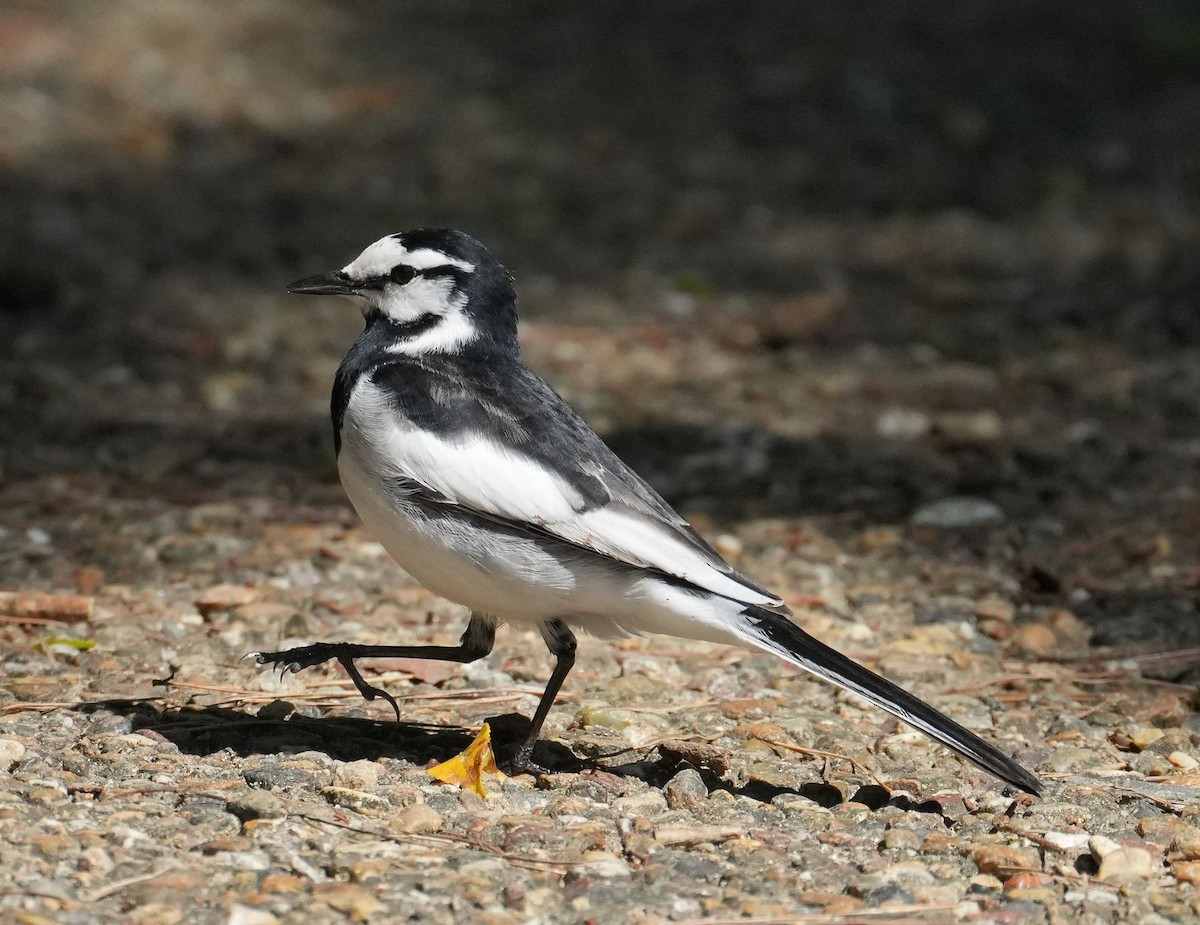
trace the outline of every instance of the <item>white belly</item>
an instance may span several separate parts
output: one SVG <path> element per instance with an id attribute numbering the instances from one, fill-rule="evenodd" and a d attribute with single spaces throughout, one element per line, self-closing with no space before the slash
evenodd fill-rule
<path id="1" fill-rule="evenodd" d="M 375 477 L 365 471 L 350 446 L 345 448 L 339 459 L 339 470 L 347 495 L 366 527 L 404 570 L 432 592 L 484 614 L 515 621 L 538 621 L 562 615 L 576 606 L 581 577 L 571 563 L 540 542 L 462 516 L 430 517 L 421 507 L 391 496 Z"/>
<path id="2" fill-rule="evenodd" d="M 340 475 L 349 499 L 369 531 L 405 571 L 433 593 L 503 621 L 530 624 L 558 617 L 596 636 L 615 637 L 646 633 L 661 633 L 716 642 L 742 643 L 731 627 L 743 605 L 703 592 L 691 593 L 667 584 L 652 573 L 614 562 L 554 540 L 528 536 L 453 512 L 451 517 L 429 517 L 415 505 L 389 495 L 378 480 L 365 471 L 345 446 L 339 460 Z"/>

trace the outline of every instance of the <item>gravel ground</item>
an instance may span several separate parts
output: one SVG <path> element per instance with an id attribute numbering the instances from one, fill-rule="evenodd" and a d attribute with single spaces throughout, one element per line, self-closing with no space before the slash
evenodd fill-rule
<path id="1" fill-rule="evenodd" d="M 0 918 L 23 923 L 526 922 L 1200 922 L 1200 543 L 1200 223 L 1200 21 L 1189 4 L 963 3 L 856 9 L 787 3 L 492 8 L 468 3 L 0 4 L 0 433 L 0 819 Z M 380 234 L 423 223 L 461 226 L 483 236 L 518 276 L 527 357 L 740 568 L 783 594 L 804 626 L 1002 745 L 1049 783 L 1044 799 L 1019 798 L 888 717 L 761 654 L 664 638 L 583 642 L 538 756 L 555 773 L 491 781 L 486 799 L 428 777 L 489 719 L 500 751 L 517 740 L 551 666 L 537 635 L 506 627 L 491 657 L 467 668 L 387 659 L 363 666 L 402 703 L 403 721 L 360 698 L 334 667 L 281 678 L 238 661 L 244 653 L 319 640 L 453 643 L 466 614 L 413 585 L 357 523 L 337 484 L 325 412 L 331 374 L 359 324 L 352 309 L 283 296 L 286 281 L 338 265 Z"/>

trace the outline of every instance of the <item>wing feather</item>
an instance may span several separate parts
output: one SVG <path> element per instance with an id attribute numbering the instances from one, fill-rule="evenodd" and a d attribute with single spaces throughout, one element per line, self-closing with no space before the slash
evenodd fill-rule
<path id="1" fill-rule="evenodd" d="M 734 570 L 636 474 L 627 467 L 549 387 L 528 373 L 545 391 L 532 406 L 543 418 L 535 423 L 526 413 L 524 429 L 561 438 L 554 448 L 555 466 L 510 443 L 488 436 L 493 431 L 478 427 L 438 432 L 422 426 L 396 406 L 394 390 L 379 387 L 366 376 L 355 386 L 342 434 L 343 445 L 372 457 L 372 467 L 390 479 L 423 487 L 425 498 L 465 508 L 516 529 L 535 530 L 634 567 L 652 569 L 737 601 L 786 612 L 781 600 Z M 554 412 L 548 425 L 545 411 Z"/>

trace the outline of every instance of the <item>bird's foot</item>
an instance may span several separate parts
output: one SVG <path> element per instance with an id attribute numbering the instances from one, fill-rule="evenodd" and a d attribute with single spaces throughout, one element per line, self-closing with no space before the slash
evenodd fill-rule
<path id="1" fill-rule="evenodd" d="M 297 673 L 306 668 L 313 667 L 338 656 L 336 644 L 318 643 L 277 652 L 266 652 L 256 651 L 245 654 L 243 660 L 252 659 L 260 666 L 269 665 L 277 667 L 281 675 L 285 673 Z"/>
<path id="2" fill-rule="evenodd" d="M 550 769 L 531 758 L 535 741 L 525 741 L 518 748 L 512 758 L 505 761 L 502 770 L 510 776 L 525 774 L 536 776 L 553 773 Z"/>
<path id="3" fill-rule="evenodd" d="M 399 723 L 401 716 L 398 703 L 388 692 L 368 684 L 358 671 L 351 656 L 347 654 L 343 646 L 329 643 L 318 643 L 279 652 L 250 652 L 244 658 L 253 658 L 257 664 L 278 666 L 281 678 L 284 673 L 296 673 L 304 669 L 335 659 L 341 664 L 362 696 L 369 702 L 377 698 L 385 700 L 392 708 Z"/>

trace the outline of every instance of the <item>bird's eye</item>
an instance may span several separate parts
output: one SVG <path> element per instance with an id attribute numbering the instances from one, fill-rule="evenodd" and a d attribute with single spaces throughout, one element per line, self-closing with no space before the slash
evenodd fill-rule
<path id="1" fill-rule="evenodd" d="M 388 278 L 392 282 L 399 285 L 403 285 L 408 283 L 415 277 L 416 273 L 415 269 L 407 265 L 397 264 L 391 271 Z"/>

